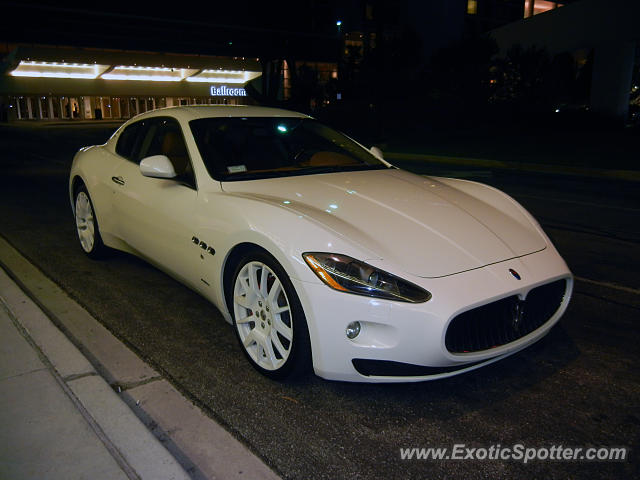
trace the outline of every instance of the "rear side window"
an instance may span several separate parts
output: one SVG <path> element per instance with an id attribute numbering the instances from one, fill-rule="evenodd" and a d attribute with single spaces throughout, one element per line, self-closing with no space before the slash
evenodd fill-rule
<path id="1" fill-rule="evenodd" d="M 142 122 L 137 122 L 126 127 L 120 136 L 116 145 L 116 153 L 121 156 L 130 160 L 134 160 L 133 156 L 137 138 Z"/>

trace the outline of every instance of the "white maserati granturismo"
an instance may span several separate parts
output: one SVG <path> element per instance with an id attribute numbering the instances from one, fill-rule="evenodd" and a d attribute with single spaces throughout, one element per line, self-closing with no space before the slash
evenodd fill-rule
<path id="1" fill-rule="evenodd" d="M 370 382 L 418 381 L 441 378 L 476 369 L 519 351 L 543 337 L 559 319 L 569 303 L 573 282 L 569 269 L 535 219 L 509 196 L 487 185 L 456 179 L 419 176 L 391 166 L 377 148 L 370 149 L 305 115 L 280 109 L 245 106 L 192 106 L 161 109 L 140 115 L 124 123 L 104 145 L 84 147 L 75 156 L 70 174 L 69 192 L 80 245 L 89 258 L 100 257 L 109 247 L 139 255 L 210 300 L 233 327 L 247 360 L 261 373 L 275 379 L 288 379 L 311 369 L 325 379 Z"/>

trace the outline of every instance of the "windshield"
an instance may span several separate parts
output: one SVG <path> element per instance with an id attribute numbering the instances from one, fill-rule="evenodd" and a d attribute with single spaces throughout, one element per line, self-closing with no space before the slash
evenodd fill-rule
<path id="1" fill-rule="evenodd" d="M 355 142 L 344 135 L 312 119 L 304 118 L 269 117 L 219 117 L 194 120 L 189 123 L 201 156 L 209 173 L 214 179 L 227 181 L 295 175 L 387 168 L 385 164 Z"/>

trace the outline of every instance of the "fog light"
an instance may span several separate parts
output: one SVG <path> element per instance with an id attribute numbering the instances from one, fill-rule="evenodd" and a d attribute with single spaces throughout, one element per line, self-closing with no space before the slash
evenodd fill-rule
<path id="1" fill-rule="evenodd" d="M 348 324 L 346 328 L 346 335 L 349 339 L 353 339 L 357 337 L 359 334 L 361 330 L 361 326 L 360 322 L 356 321 Z"/>

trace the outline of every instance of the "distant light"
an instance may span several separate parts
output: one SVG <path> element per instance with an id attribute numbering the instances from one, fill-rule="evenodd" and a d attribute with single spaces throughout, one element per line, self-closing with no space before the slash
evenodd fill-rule
<path id="1" fill-rule="evenodd" d="M 286 200 L 282 202 L 284 203 L 282 204 L 288 204 L 292 203 L 288 200 Z"/>
<path id="2" fill-rule="evenodd" d="M 559 113 L 560 111 L 560 109 L 555 109 L 555 113 Z"/>
<path id="3" fill-rule="evenodd" d="M 278 131 L 285 133 L 287 132 L 287 130 L 286 126 L 282 125 L 278 125 L 277 128 Z"/>
<path id="4" fill-rule="evenodd" d="M 336 21 L 336 26 L 340 26 L 342 25 L 342 21 L 341 20 L 337 20 L 339 21 Z"/>
<path id="5" fill-rule="evenodd" d="M 234 42 L 230 41 L 229 40 L 228 45 L 233 45 L 233 43 Z"/>

